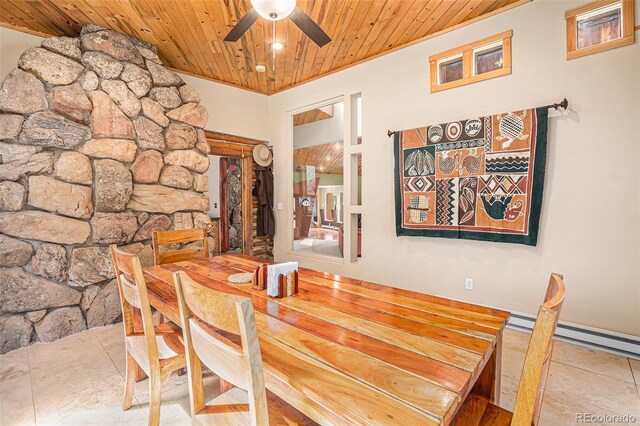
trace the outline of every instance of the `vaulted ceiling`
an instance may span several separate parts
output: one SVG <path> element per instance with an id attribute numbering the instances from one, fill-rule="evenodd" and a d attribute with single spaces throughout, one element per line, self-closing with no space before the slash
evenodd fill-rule
<path id="1" fill-rule="evenodd" d="M 294 168 L 301 166 L 316 166 L 316 172 L 330 174 L 343 175 L 343 142 L 337 142 L 294 149 Z"/>
<path id="2" fill-rule="evenodd" d="M 238 42 L 228 44 L 222 40 L 234 25 L 251 7 L 249 0 L 0 0 L 0 21 L 3 26 L 46 36 L 77 36 L 83 24 L 92 23 L 113 29 L 156 45 L 164 63 L 182 72 L 268 94 L 277 92 L 414 43 L 439 33 L 482 18 L 523 3 L 529 0 L 298 0 L 297 5 L 315 20 L 333 40 L 320 49 L 287 19 L 277 24 L 277 39 L 286 43 L 285 51 L 276 52 L 275 63 L 268 45 L 272 40 L 270 22 L 260 18 Z M 266 64 L 267 72 L 257 73 L 254 67 Z"/>

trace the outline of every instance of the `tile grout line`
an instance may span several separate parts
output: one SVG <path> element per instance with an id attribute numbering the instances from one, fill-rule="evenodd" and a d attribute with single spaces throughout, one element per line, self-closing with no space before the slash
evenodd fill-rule
<path id="1" fill-rule="evenodd" d="M 576 365 L 570 364 L 551 358 L 551 362 L 553 362 L 574 368 L 590 373 L 595 374 L 606 377 L 606 378 L 619 381 L 626 383 L 633 384 L 640 387 L 640 383 L 637 382 L 633 373 L 633 370 L 630 364 L 630 359 L 626 357 L 623 357 L 619 355 L 613 355 L 618 356 L 627 360 L 633 381 L 629 381 L 622 379 L 618 377 L 613 377 L 607 374 L 600 372 L 593 371 Z M 519 349 L 509 348 L 512 350 L 517 351 L 526 355 L 526 351 L 523 351 Z"/>
<path id="2" fill-rule="evenodd" d="M 117 367 L 113 359 L 102 343 L 102 342 L 98 336 L 94 331 L 93 329 L 88 329 L 91 331 L 98 341 L 103 350 L 106 354 L 112 363 L 118 373 L 126 383 L 126 379 Z M 137 398 L 134 393 L 133 397 L 136 402 L 136 405 L 140 405 L 140 404 Z M 125 347 L 125 352 L 126 350 L 126 345 Z"/>
<path id="3" fill-rule="evenodd" d="M 636 379 L 635 374 L 633 368 L 631 364 L 631 358 L 627 358 L 627 361 L 631 370 L 632 377 L 634 381 L 639 398 L 640 396 L 640 384 Z"/>
<path id="4" fill-rule="evenodd" d="M 570 364 L 559 363 L 556 361 L 551 361 L 566 366 L 571 367 L 591 373 L 596 375 L 605 377 L 627 385 L 635 386 L 634 384 L 623 380 L 612 378 L 608 376 L 598 373 L 593 372 L 569 365 Z M 564 398 L 567 398 L 575 401 L 582 402 L 582 400 L 577 398 L 573 395 L 569 395 L 564 391 L 560 389 L 549 389 L 553 394 L 560 395 Z M 600 400 L 595 401 L 591 401 L 591 405 L 605 412 L 616 412 L 610 407 L 603 406 Z M 548 386 L 545 386 L 545 395 L 547 390 Z M 622 404 L 626 406 L 626 404 Z"/>
<path id="5" fill-rule="evenodd" d="M 628 381 L 617 377 L 613 377 L 603 373 L 590 370 L 574 365 L 555 360 L 552 359 L 551 362 L 553 362 L 584 371 L 585 372 L 602 376 L 609 379 L 614 380 L 628 384 L 634 384 L 635 386 L 635 378 L 633 378 L 633 371 L 631 371 L 633 382 Z"/>
<path id="6" fill-rule="evenodd" d="M 126 377 L 119 371 L 113 359 L 102 343 L 100 339 L 93 329 L 86 330 L 91 331 L 94 335 L 105 352 L 116 369 L 122 378 L 126 381 Z M 168 391 L 175 388 L 180 385 L 174 384 L 170 386 L 166 386 L 168 383 L 164 383 L 165 387 L 162 392 Z M 142 405 L 139 401 L 134 392 L 134 398 L 136 402 L 136 405 Z M 110 326 L 117 325 L 122 323 L 111 324 Z M 126 346 L 125 349 L 126 352 Z"/>
<path id="7" fill-rule="evenodd" d="M 37 425 L 37 418 L 35 406 L 35 400 L 33 388 L 33 383 L 31 367 L 30 360 L 30 351 L 28 347 L 27 348 L 27 360 L 29 368 L 29 377 L 31 396 L 32 402 L 33 416 L 34 424 Z"/>
<path id="8" fill-rule="evenodd" d="M 100 339 L 93 329 L 89 329 L 86 331 L 91 331 L 96 338 L 103 349 L 118 372 L 126 383 L 126 378 L 118 369 L 113 359 L 102 343 Z M 175 388 L 179 386 L 179 384 L 173 384 L 168 387 L 166 382 L 165 385 L 161 392 L 165 392 Z M 140 402 L 134 391 L 134 395 L 133 397 L 136 402 L 136 405 L 141 406 L 143 405 Z M 122 323 L 117 323 L 105 327 L 116 326 Z M 126 344 L 125 346 L 125 352 L 126 350 Z"/>

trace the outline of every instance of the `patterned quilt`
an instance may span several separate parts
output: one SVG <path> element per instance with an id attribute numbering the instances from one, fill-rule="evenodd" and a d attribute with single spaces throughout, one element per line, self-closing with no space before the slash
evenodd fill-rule
<path id="1" fill-rule="evenodd" d="M 546 153 L 548 108 L 538 108 L 429 126 L 396 132 L 394 145 L 395 159 L 396 235 L 444 237 L 506 242 L 536 245 L 542 201 Z"/>

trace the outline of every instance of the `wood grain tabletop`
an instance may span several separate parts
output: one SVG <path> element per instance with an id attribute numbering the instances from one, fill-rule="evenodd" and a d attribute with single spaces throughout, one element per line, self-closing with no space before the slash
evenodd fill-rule
<path id="1" fill-rule="evenodd" d="M 211 258 L 192 260 L 144 268 L 151 304 L 168 318 L 179 324 L 178 306 L 173 281 L 173 272 L 184 271 L 194 280 L 212 289 L 250 297 L 253 301 L 265 372 L 267 388 L 320 424 L 399 424 L 408 425 L 449 424 L 469 392 L 481 394 L 497 402 L 499 390 L 502 333 L 509 316 L 508 312 L 302 268 L 299 275 L 299 294 L 276 300 L 246 284 L 230 284 L 227 276 L 240 272 L 251 272 L 264 261 L 241 255 L 222 255 Z"/>

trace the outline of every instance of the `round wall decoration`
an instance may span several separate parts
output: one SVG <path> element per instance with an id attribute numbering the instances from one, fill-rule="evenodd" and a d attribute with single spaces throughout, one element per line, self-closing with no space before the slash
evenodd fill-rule
<path id="1" fill-rule="evenodd" d="M 457 139 L 461 136 L 462 130 L 462 126 L 460 122 L 450 122 L 446 127 L 446 136 L 452 141 Z"/>
<path id="2" fill-rule="evenodd" d="M 443 135 L 443 130 L 441 126 L 439 125 L 434 125 L 429 127 L 428 132 L 428 138 L 430 142 L 436 143 L 440 141 Z"/>
<path id="3" fill-rule="evenodd" d="M 466 121 L 465 128 L 465 132 L 468 136 L 473 137 L 479 134 L 482 127 L 482 125 L 481 120 L 477 119 L 471 119 Z"/>

